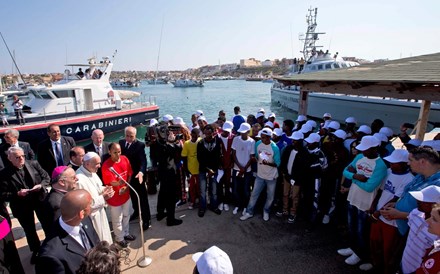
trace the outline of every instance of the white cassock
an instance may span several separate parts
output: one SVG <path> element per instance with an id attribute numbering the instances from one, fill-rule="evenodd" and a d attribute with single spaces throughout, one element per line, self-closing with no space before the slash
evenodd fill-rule
<path id="1" fill-rule="evenodd" d="M 78 188 L 87 190 L 91 195 L 93 202 L 92 201 L 91 212 L 90 217 L 97 233 L 101 241 L 107 241 L 110 245 L 112 242 L 111 231 L 105 209 L 107 204 L 104 198 L 101 194 L 104 188 L 101 180 L 96 173 L 92 173 L 90 172 L 82 166 L 76 170 L 76 172 L 78 179 Z"/>

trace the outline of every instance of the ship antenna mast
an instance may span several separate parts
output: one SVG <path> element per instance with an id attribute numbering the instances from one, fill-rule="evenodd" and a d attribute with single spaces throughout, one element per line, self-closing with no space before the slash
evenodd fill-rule
<path id="1" fill-rule="evenodd" d="M 326 34 L 323 32 L 316 32 L 317 22 L 316 24 L 317 12 L 317 8 L 310 8 L 308 9 L 308 13 L 306 16 L 307 27 L 307 31 L 304 37 L 304 38 L 299 39 L 303 41 L 304 41 L 304 45 L 302 53 L 303 53 L 304 59 L 304 60 L 309 61 L 311 57 L 313 57 L 317 50 L 317 48 L 322 48 L 322 46 L 316 45 L 315 45 L 317 40 L 318 42 L 319 38 L 320 33 L 321 34 Z"/>

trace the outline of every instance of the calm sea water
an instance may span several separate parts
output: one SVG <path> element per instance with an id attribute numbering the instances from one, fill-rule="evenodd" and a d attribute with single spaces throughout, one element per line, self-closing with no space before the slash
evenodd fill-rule
<path id="1" fill-rule="evenodd" d="M 260 108 L 264 108 L 267 115 L 273 112 L 277 115 L 276 119 L 279 123 L 286 118 L 292 119 L 297 118 L 295 114 L 286 112 L 286 110 L 271 104 L 270 83 L 254 82 L 239 80 L 227 80 L 225 81 L 206 81 L 204 87 L 180 88 L 175 88 L 171 84 L 165 85 L 150 85 L 143 80 L 140 87 L 133 88 L 129 90 L 140 92 L 144 97 L 152 96 L 156 97 L 156 103 L 160 108 L 160 118 L 166 114 L 170 114 L 175 117 L 182 117 L 185 122 L 189 125 L 191 116 L 196 110 L 202 110 L 207 119 L 211 123 L 217 119 L 219 110 L 224 110 L 228 121 L 234 116 L 233 107 L 240 106 L 243 115 L 253 114 L 255 115 Z M 117 140 L 122 137 L 121 133 L 106 136 L 106 140 L 111 141 Z M 145 134 L 145 128 L 141 127 L 138 130 L 137 138 L 143 139 Z"/>

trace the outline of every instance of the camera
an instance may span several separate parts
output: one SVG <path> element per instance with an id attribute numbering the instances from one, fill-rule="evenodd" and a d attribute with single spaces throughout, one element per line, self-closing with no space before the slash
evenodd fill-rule
<path id="1" fill-rule="evenodd" d="M 175 136 L 175 140 L 183 140 L 183 134 L 176 134 Z"/>

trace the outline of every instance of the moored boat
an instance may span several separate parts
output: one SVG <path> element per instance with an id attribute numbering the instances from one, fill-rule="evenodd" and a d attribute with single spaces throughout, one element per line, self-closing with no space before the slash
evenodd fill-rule
<path id="1" fill-rule="evenodd" d="M 328 93 L 308 92 L 307 116 L 320 119 L 325 112 L 331 113 L 334 120 L 343 121 L 348 117 L 352 116 L 356 117 L 358 124 L 369 124 L 376 118 L 383 120 L 386 125 L 398 131 L 401 124 L 405 122 L 414 123 L 417 119 L 419 114 L 420 102 L 389 98 L 370 96 L 359 96 L 343 94 L 332 94 Z M 316 71 L 323 71 L 350 67 L 359 65 L 357 62 L 347 61 L 340 57 L 338 53 L 332 55 L 327 51 L 317 50 L 318 47 L 315 43 L 321 33 L 316 32 L 316 23 L 317 9 L 310 9 L 307 18 L 308 28 L 304 38 L 303 61 L 299 62 L 294 65 L 291 73 L 312 73 Z M 271 102 L 276 105 L 284 107 L 298 113 L 299 107 L 300 87 L 295 85 L 289 86 L 285 86 L 280 83 L 275 82 L 271 89 Z M 440 121 L 440 106 L 439 102 L 432 102 L 429 121 Z"/>
<path id="2" fill-rule="evenodd" d="M 88 64 L 71 64 L 67 66 L 88 67 L 92 73 L 98 67 L 104 72 L 99 79 L 80 79 L 73 77 L 69 70 L 65 70 L 65 79 L 50 86 L 28 89 L 33 98 L 25 104 L 24 118 L 27 124 L 14 127 L 20 131 L 20 140 L 28 142 L 34 147 L 41 141 L 47 137 L 46 127 L 53 123 L 59 124 L 63 135 L 72 137 L 77 141 L 88 139 L 94 129 L 99 128 L 108 133 L 119 131 L 130 125 L 137 126 L 148 120 L 159 116 L 159 107 L 155 105 L 155 97 L 147 101 L 143 100 L 129 100 L 131 103 L 124 103 L 125 98 L 134 97 L 125 95 L 127 91 L 121 96 L 118 91 L 112 89 L 109 80 L 113 65 L 107 57 L 98 64 L 95 58 L 90 58 Z M 13 109 L 9 118 L 10 125 L 19 124 L 13 115 Z M 0 128 L 0 136 L 2 137 L 7 128 Z"/>
<path id="3" fill-rule="evenodd" d="M 203 80 L 185 79 L 179 79 L 174 81 L 171 83 L 175 86 L 173 87 L 203 87 Z"/>

